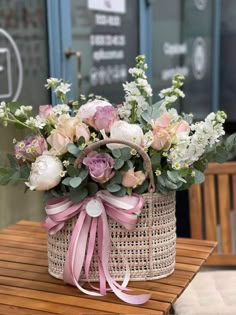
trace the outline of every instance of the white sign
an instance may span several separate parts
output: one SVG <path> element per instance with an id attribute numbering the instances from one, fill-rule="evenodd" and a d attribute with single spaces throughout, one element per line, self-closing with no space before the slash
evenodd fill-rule
<path id="1" fill-rule="evenodd" d="M 11 63 L 10 52 L 8 48 L 0 48 L 0 73 L 3 73 L 6 78 L 7 83 L 7 87 L 8 87 L 6 91 L 1 91 L 1 88 L 0 91 L 0 99 L 4 99 L 7 98 L 12 97 L 12 78 Z"/>
<path id="2" fill-rule="evenodd" d="M 10 58 L 10 53 L 8 49 L 4 47 L 0 48 L 2 53 L 5 53 L 7 58 L 6 63 L 6 67 L 5 71 L 7 71 L 8 89 L 8 93 L 2 93 L 1 95 L 1 85 L 0 88 L 0 99 L 11 97 L 13 101 L 17 101 L 21 91 L 23 83 L 23 68 L 21 58 L 18 47 L 17 46 L 15 42 L 11 36 L 8 32 L 1 28 L 0 29 L 0 36 L 3 35 L 8 40 L 12 47 L 15 54 L 16 59 L 16 63 L 18 67 L 18 81 L 16 90 L 14 95 L 12 95 L 12 74 Z M 2 71 L 4 71 L 4 66 L 0 64 Z"/>
<path id="3" fill-rule="evenodd" d="M 114 13 L 118 13 L 122 14 L 126 13 L 126 0 L 87 0 L 88 9 L 92 10 L 108 12 Z"/>
<path id="4" fill-rule="evenodd" d="M 194 0 L 195 5 L 197 9 L 202 11 L 203 9 L 204 11 L 207 5 L 207 0 Z"/>
<path id="5" fill-rule="evenodd" d="M 193 45 L 192 60 L 192 65 L 194 77 L 198 80 L 201 80 L 204 76 L 206 72 L 207 62 L 207 53 L 206 44 L 205 40 L 201 37 L 197 37 L 194 41 Z"/>

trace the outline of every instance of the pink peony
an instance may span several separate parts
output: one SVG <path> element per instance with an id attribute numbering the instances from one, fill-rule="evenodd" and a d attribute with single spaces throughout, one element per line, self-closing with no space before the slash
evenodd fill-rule
<path id="1" fill-rule="evenodd" d="M 115 162 L 114 160 L 109 154 L 105 153 L 98 153 L 95 151 L 93 151 L 88 154 L 88 156 L 83 159 L 83 164 L 86 165 L 90 175 L 95 182 L 104 183 L 111 179 L 114 175 L 115 173 L 113 169 Z"/>
<path id="2" fill-rule="evenodd" d="M 119 120 L 118 114 L 117 113 L 117 109 L 112 106 L 105 106 L 103 107 L 97 107 L 96 113 L 95 114 L 93 118 L 93 125 L 94 129 L 99 130 L 100 130 L 104 129 L 106 133 L 110 132 L 110 129 L 114 122 Z"/>
<path id="3" fill-rule="evenodd" d="M 139 185 L 142 185 L 145 179 L 146 178 L 144 173 L 141 171 L 134 172 L 134 168 L 130 169 L 124 173 L 122 180 L 122 184 L 124 187 L 128 187 L 135 188 Z"/>
<path id="4" fill-rule="evenodd" d="M 46 152 L 48 148 L 47 143 L 45 139 L 38 135 L 36 135 L 27 138 L 21 141 L 16 143 L 14 147 L 15 153 L 16 158 L 19 159 L 28 161 L 33 162 L 37 157 L 42 155 L 45 150 Z"/>
<path id="5" fill-rule="evenodd" d="M 40 105 L 39 108 L 39 116 L 44 119 L 46 119 L 50 116 L 54 117 L 55 115 L 53 111 L 53 109 L 52 105 Z"/>
<path id="6" fill-rule="evenodd" d="M 106 101 L 96 99 L 92 101 L 85 104 L 81 106 L 77 114 L 77 117 L 81 119 L 96 130 L 100 130 L 105 129 L 106 132 L 109 132 L 112 125 L 115 121 L 119 120 L 119 118 L 117 113 L 117 109 L 112 106 L 111 104 Z"/>

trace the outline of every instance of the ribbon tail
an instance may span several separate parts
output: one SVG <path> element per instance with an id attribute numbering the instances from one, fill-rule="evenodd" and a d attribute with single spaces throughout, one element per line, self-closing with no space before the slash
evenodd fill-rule
<path id="1" fill-rule="evenodd" d="M 79 280 L 84 261 L 90 224 L 91 218 L 87 216 L 85 211 L 82 211 L 79 217 L 75 226 L 72 234 L 70 243 L 65 262 L 64 269 L 63 277 L 64 281 L 71 284 L 76 286 L 80 291 L 86 294 L 93 296 L 102 296 L 99 293 L 85 289 L 79 284 Z"/>
<path id="2" fill-rule="evenodd" d="M 122 292 L 123 288 L 119 285 L 115 281 L 110 275 L 109 271 L 108 266 L 110 251 L 110 237 L 108 228 L 108 224 L 106 214 L 103 212 L 101 216 L 102 223 L 103 235 L 102 240 L 100 240 L 102 243 L 102 250 L 101 261 L 105 277 L 110 287 L 116 296 L 120 298 L 123 301 L 134 305 L 138 305 L 146 303 L 150 298 L 151 296 L 150 294 L 132 295 Z M 127 283 L 129 279 L 126 279 Z"/>

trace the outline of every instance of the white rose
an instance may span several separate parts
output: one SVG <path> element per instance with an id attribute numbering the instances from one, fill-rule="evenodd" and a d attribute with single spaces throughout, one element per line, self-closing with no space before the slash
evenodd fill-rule
<path id="1" fill-rule="evenodd" d="M 102 100 L 95 99 L 95 100 L 89 102 L 85 104 L 80 107 L 76 116 L 77 116 L 83 120 L 85 120 L 91 118 L 95 115 L 97 107 L 113 106 L 109 102 Z"/>
<path id="2" fill-rule="evenodd" d="M 61 176 L 63 171 L 63 166 L 60 160 L 56 157 L 51 155 L 45 155 L 47 154 L 40 156 L 39 156 L 33 164 L 32 162 L 32 166 L 29 178 L 29 182 L 25 183 L 30 189 L 31 190 L 43 191 L 48 190 L 58 185 L 61 180 Z"/>
<path id="3" fill-rule="evenodd" d="M 119 121 L 114 122 L 110 129 L 110 139 L 125 140 L 130 141 L 138 145 L 142 145 L 143 141 L 143 137 L 144 137 L 142 129 L 137 125 L 135 124 L 130 124 L 124 121 L 119 120 Z M 126 145 L 120 144 L 108 144 L 109 149 L 113 150 L 114 149 L 126 147 Z"/>

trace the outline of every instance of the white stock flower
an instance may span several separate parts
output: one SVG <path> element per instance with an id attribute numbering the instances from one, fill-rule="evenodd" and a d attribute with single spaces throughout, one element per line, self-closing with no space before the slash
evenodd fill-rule
<path id="1" fill-rule="evenodd" d="M 70 90 L 70 88 L 71 84 L 61 82 L 55 89 L 55 93 L 58 94 L 63 94 L 63 95 L 67 94 Z"/>
<path id="2" fill-rule="evenodd" d="M 56 78 L 50 77 L 52 78 L 48 78 L 47 80 L 47 84 L 45 84 L 45 86 L 48 90 L 50 88 L 55 88 L 57 85 L 58 84 L 61 82 L 61 78 L 60 80 Z"/>
<path id="3" fill-rule="evenodd" d="M 211 113 L 206 117 L 205 121 L 198 122 L 190 126 L 191 130 L 193 133 L 191 136 L 186 133 L 180 133 L 176 135 L 175 140 L 175 146 L 170 149 L 170 153 L 168 159 L 171 163 L 173 168 L 177 169 L 190 166 L 201 157 L 204 153 L 207 146 L 211 146 L 218 142 L 220 137 L 225 133 L 222 125 L 226 119 L 226 115 L 222 112 Z"/>
<path id="4" fill-rule="evenodd" d="M 63 170 L 63 166 L 61 162 L 57 157 L 51 155 L 47 155 L 45 154 L 43 155 L 38 157 L 34 163 L 32 163 L 32 166 L 29 178 L 29 182 L 24 183 L 31 189 L 29 190 L 32 190 L 43 191 L 48 190 L 56 186 L 60 183 Z"/>

